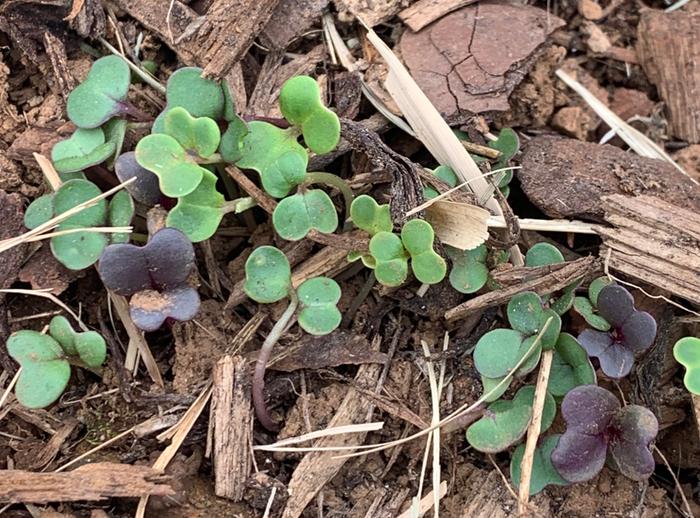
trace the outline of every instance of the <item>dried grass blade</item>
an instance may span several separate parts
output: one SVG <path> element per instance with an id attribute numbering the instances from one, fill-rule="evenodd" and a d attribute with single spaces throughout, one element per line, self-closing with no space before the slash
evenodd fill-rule
<path id="1" fill-rule="evenodd" d="M 379 430 L 383 428 L 384 422 L 373 422 L 371 423 L 364 423 L 352 425 L 345 425 L 312 432 L 298 436 L 285 439 L 269 445 L 260 445 L 252 447 L 254 450 L 271 451 L 282 451 L 281 449 L 291 445 L 300 443 L 325 437 L 351 433 L 362 433 Z M 314 448 L 309 448 L 304 451 L 314 451 Z M 355 449 L 358 447 L 354 446 L 351 448 Z"/>
<path id="2" fill-rule="evenodd" d="M 597 98 L 579 82 L 562 70 L 560 69 L 556 71 L 557 77 L 581 96 L 604 122 L 630 146 L 635 152 L 641 156 L 663 160 L 673 165 L 676 169 L 689 178 L 697 185 L 700 185 L 698 181 L 691 177 L 660 147 L 645 135 L 629 125 Z"/>

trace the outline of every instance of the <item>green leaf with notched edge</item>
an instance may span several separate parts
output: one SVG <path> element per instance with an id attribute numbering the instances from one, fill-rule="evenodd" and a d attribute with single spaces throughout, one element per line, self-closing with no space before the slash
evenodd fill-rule
<path id="1" fill-rule="evenodd" d="M 73 208 L 102 194 L 99 188 L 89 180 L 75 179 L 63 183 L 54 195 L 53 199 L 54 213 L 57 216 Z M 105 223 L 107 215 L 107 202 L 103 199 L 92 206 L 84 209 L 72 216 L 62 222 L 58 227 L 67 226 L 75 227 L 80 226 L 90 227 L 95 226 L 100 226 Z"/>
<path id="2" fill-rule="evenodd" d="M 63 180 L 70 179 L 66 174 L 74 173 L 103 162 L 113 155 L 116 149 L 115 142 L 105 142 L 105 136 L 102 128 L 88 129 L 78 128 L 70 138 L 56 143 L 52 149 L 51 157 L 55 168 Z"/>
<path id="3" fill-rule="evenodd" d="M 527 267 L 535 267 L 560 263 L 564 262 L 564 258 L 560 251 L 554 246 L 545 242 L 541 242 L 536 244 L 527 251 L 525 261 Z"/>
<path id="4" fill-rule="evenodd" d="M 490 378 L 500 378 L 510 373 L 512 369 L 516 364 L 520 356 L 519 355 L 523 338 L 522 334 L 517 331 L 510 329 L 496 329 L 486 333 L 478 340 L 473 354 L 474 364 L 478 372 L 483 376 Z"/>
<path id="5" fill-rule="evenodd" d="M 168 80 L 166 87 L 166 94 L 167 108 L 181 107 L 194 117 L 207 117 L 213 119 L 220 119 L 224 114 L 225 101 L 223 87 L 215 81 L 201 77 L 203 69 L 194 67 L 183 67 L 174 72 Z"/>
<path id="6" fill-rule="evenodd" d="M 186 150 L 190 152 L 195 153 L 202 158 L 207 158 L 217 151 L 220 141 L 220 131 L 216 122 L 212 119 L 205 117 L 192 117 L 183 107 L 176 107 L 168 110 L 164 117 L 164 129 L 166 134 L 172 137 Z"/>
<path id="7" fill-rule="evenodd" d="M 193 242 L 200 242 L 212 237 L 217 230 L 223 216 L 222 208 L 226 199 L 216 189 L 217 176 L 207 170 L 196 189 L 189 194 L 178 199 L 178 203 L 169 213 L 166 220 L 166 225 L 181 231 Z"/>
<path id="8" fill-rule="evenodd" d="M 7 343 L 7 349 L 10 356 L 19 363 L 22 368 L 19 378 L 15 387 L 15 394 L 19 402 L 27 408 L 43 408 L 49 406 L 58 399 L 67 386 L 71 372 L 70 365 L 63 357 L 63 351 L 58 343 L 52 337 L 33 331 L 23 330 L 12 334 Z"/>
<path id="9" fill-rule="evenodd" d="M 24 223 L 25 227 L 31 230 L 49 221 L 53 216 L 53 200 L 54 194 L 50 193 L 35 199 L 27 208 L 24 215 Z"/>
<path id="10" fill-rule="evenodd" d="M 324 335 L 330 333 L 338 327 L 341 321 L 341 314 L 336 306 L 341 296 L 341 290 L 339 286 L 334 280 L 324 277 L 316 277 L 305 281 L 296 289 L 301 309 L 298 315 L 299 325 L 307 332 L 314 335 Z"/>
<path id="11" fill-rule="evenodd" d="M 687 390 L 694 394 L 700 394 L 700 338 L 688 336 L 682 338 L 675 343 L 673 350 L 673 354 L 676 361 L 682 365 L 686 370 L 683 380 Z"/>
<path id="12" fill-rule="evenodd" d="M 236 163 L 239 167 L 256 170 L 260 174 L 263 187 L 267 193 L 276 198 L 281 198 L 286 196 L 292 188 L 302 182 L 305 177 L 308 158 L 307 152 L 297 141 L 293 128 L 284 130 L 265 122 L 259 121 L 253 121 L 248 124 L 248 133 L 243 140 L 242 156 Z"/>
<path id="13" fill-rule="evenodd" d="M 538 332 L 542 323 L 543 309 L 540 297 L 535 292 L 523 292 L 512 297 L 507 306 L 507 314 L 509 323 L 512 328 L 526 335 L 534 334 Z"/>
<path id="14" fill-rule="evenodd" d="M 486 265 L 487 251 L 486 246 L 482 244 L 471 250 L 461 250 L 446 245 L 445 248 L 452 261 L 452 267 L 449 277 L 449 281 L 453 288 L 461 293 L 468 294 L 474 293 L 480 290 L 486 283 L 488 279 L 489 271 Z"/>
<path id="15" fill-rule="evenodd" d="M 561 434 L 555 434 L 540 439 L 539 443 L 535 450 L 532 467 L 529 493 L 531 496 L 540 492 L 548 485 L 555 485 L 564 486 L 570 484 L 560 476 L 554 467 L 551 460 L 551 455 L 559 440 Z M 518 488 L 521 475 L 521 465 L 525 450 L 525 445 L 521 444 L 515 450 L 511 459 L 510 469 L 511 479 L 516 489 Z"/>
<path id="16" fill-rule="evenodd" d="M 323 233 L 331 233 L 335 231 L 338 225 L 338 215 L 330 197 L 323 190 L 304 190 L 306 191 L 285 198 L 280 201 L 274 211 L 272 217 L 273 224 L 278 234 L 284 239 L 295 241 L 302 239 L 313 229 Z"/>
<path id="17" fill-rule="evenodd" d="M 408 273 L 408 257 L 399 236 L 390 232 L 379 232 L 371 238 L 369 245 L 369 251 L 375 261 L 375 276 L 380 283 L 386 286 L 393 287 L 398 286 L 406 280 Z"/>
<path id="18" fill-rule="evenodd" d="M 596 379 L 595 370 L 590 361 L 588 354 L 573 336 L 567 333 L 561 333 L 558 338 L 554 350 L 548 386 L 548 390 L 554 397 L 563 397 L 574 388 L 581 385 L 596 385 Z"/>
<path id="19" fill-rule="evenodd" d="M 340 124 L 337 115 L 324 106 L 320 96 L 320 90 L 315 80 L 307 76 L 297 76 L 286 81 L 281 89 L 279 101 L 282 114 L 289 122 L 301 128 L 305 143 L 312 151 L 319 154 L 328 153 L 336 147 L 340 136 Z"/>
<path id="20" fill-rule="evenodd" d="M 451 187 L 455 187 L 457 185 L 458 179 L 453 170 L 449 166 L 441 165 L 432 171 L 432 173 L 441 180 Z M 424 198 L 429 199 L 437 197 L 440 193 L 435 189 L 428 185 L 429 186 L 424 186 L 423 191 Z"/>
<path id="21" fill-rule="evenodd" d="M 192 192 L 199 184 L 206 169 L 189 160 L 186 152 L 174 137 L 164 134 L 152 134 L 141 139 L 136 146 L 135 153 L 136 159 L 140 166 L 154 173 L 159 178 L 159 187 L 162 193 L 173 198 L 179 198 Z"/>
<path id="22" fill-rule="evenodd" d="M 114 116 L 120 114 L 123 110 L 122 102 L 126 99 L 130 82 L 130 73 L 127 63 L 119 56 L 106 56 L 94 62 L 85 81 L 72 91 L 68 97 L 66 107 L 68 116 L 73 123 L 80 128 L 97 128 Z"/>
<path id="23" fill-rule="evenodd" d="M 88 332 L 78 333 L 75 340 L 75 347 L 80 358 L 88 367 L 97 368 L 101 366 L 106 359 L 106 344 L 104 338 L 98 333 L 94 331 L 86 331 Z"/>
<path id="24" fill-rule="evenodd" d="M 500 400 L 489 405 L 482 417 L 468 428 L 466 434 L 467 439 L 471 446 L 480 451 L 487 453 L 496 453 L 505 450 L 520 440 L 525 434 L 531 418 L 535 389 L 531 384 L 520 389 L 512 400 Z M 551 394 L 546 394 L 540 433 L 544 432 L 552 425 L 556 412 L 556 404 Z"/>
<path id="25" fill-rule="evenodd" d="M 425 284 L 434 284 L 438 283 L 444 279 L 446 272 L 446 261 L 433 250 L 434 232 L 431 225 L 424 220 L 418 219 L 413 219 L 404 224 L 401 233 L 401 239 L 404 246 L 411 256 L 411 267 L 417 280 Z"/>
<path id="26" fill-rule="evenodd" d="M 588 298 L 584 297 L 575 297 L 573 305 L 574 310 L 585 319 L 586 322 L 592 327 L 600 331 L 609 331 L 611 327 L 610 323 L 608 321 L 598 314 L 596 309 Z"/>
<path id="27" fill-rule="evenodd" d="M 496 170 L 505 168 L 518 151 L 520 146 L 519 139 L 516 132 L 509 128 L 502 128 L 496 141 L 489 142 L 488 146 L 501 152 L 501 155 L 493 165 L 491 170 Z M 502 189 L 508 189 L 508 185 L 513 177 L 513 170 L 508 170 L 504 175 L 499 182 L 498 187 Z M 506 191 L 502 194 L 507 197 Z"/>
<path id="28" fill-rule="evenodd" d="M 287 297 L 291 288 L 291 270 L 289 262 L 283 252 L 274 247 L 265 245 L 257 248 L 251 253 L 245 264 L 246 278 L 244 290 L 249 297 L 259 303 L 273 303 Z"/>
<path id="29" fill-rule="evenodd" d="M 243 158 L 243 143 L 245 138 L 248 133 L 248 127 L 242 119 L 238 118 L 229 122 L 227 129 L 222 135 L 219 150 L 220 154 L 224 161 L 234 163 Z"/>
<path id="30" fill-rule="evenodd" d="M 49 333 L 59 344 L 65 353 L 69 355 L 76 355 L 77 351 L 75 345 L 75 339 L 77 334 L 66 317 L 58 315 L 53 317 L 49 325 Z"/>
<path id="31" fill-rule="evenodd" d="M 391 219 L 389 204 L 379 205 L 371 196 L 363 194 L 355 198 L 351 205 L 350 212 L 350 216 L 355 226 L 367 232 L 372 236 L 380 232 L 391 232 L 393 228 L 393 224 Z"/>
<path id="32" fill-rule="evenodd" d="M 108 221 L 110 226 L 117 227 L 129 226 L 135 213 L 135 206 L 130 194 L 125 190 L 121 190 L 115 194 L 109 203 L 108 214 Z M 111 243 L 127 243 L 129 240 L 129 233 L 113 233 L 111 236 Z"/>

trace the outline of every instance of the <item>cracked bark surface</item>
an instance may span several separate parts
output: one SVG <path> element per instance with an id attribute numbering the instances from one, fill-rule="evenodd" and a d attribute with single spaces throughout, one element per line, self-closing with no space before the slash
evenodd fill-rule
<path id="1" fill-rule="evenodd" d="M 454 123 L 466 114 L 509 110 L 508 97 L 533 65 L 551 33 L 565 23 L 555 16 L 547 17 L 546 11 L 533 7 L 491 1 L 465 7 L 446 16 L 417 32 L 408 30 L 403 35 L 399 44 L 402 56 L 413 77 L 448 122 Z"/>

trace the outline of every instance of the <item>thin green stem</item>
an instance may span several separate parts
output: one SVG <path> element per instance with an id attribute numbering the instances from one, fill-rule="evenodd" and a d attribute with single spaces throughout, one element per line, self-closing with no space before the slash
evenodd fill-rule
<path id="1" fill-rule="evenodd" d="M 221 209 L 223 214 L 233 213 L 238 214 L 256 206 L 257 206 L 257 202 L 251 197 L 243 197 L 225 202 Z"/>
<path id="2" fill-rule="evenodd" d="M 346 212 L 346 216 L 349 216 L 350 207 L 354 199 L 354 195 L 348 184 L 340 177 L 334 174 L 323 172 L 307 172 L 304 182 L 306 185 L 313 184 L 324 184 L 338 189 L 341 193 L 344 199 Z"/>
<path id="3" fill-rule="evenodd" d="M 290 302 L 288 307 L 273 327 L 266 338 L 259 352 L 256 362 L 253 380 L 252 390 L 253 402 L 257 417 L 261 424 L 267 429 L 271 431 L 275 431 L 279 429 L 278 423 L 273 420 L 268 411 L 265 403 L 264 392 L 264 379 L 267 363 L 271 355 L 272 350 L 291 320 L 298 305 L 298 298 L 294 290 L 290 288 Z"/>
<path id="4" fill-rule="evenodd" d="M 145 82 L 163 94 L 166 94 L 166 88 L 153 77 L 133 63 L 123 55 L 106 40 L 102 37 L 98 37 L 99 40 L 109 51 L 123 59 L 132 71 L 133 71 Z"/>

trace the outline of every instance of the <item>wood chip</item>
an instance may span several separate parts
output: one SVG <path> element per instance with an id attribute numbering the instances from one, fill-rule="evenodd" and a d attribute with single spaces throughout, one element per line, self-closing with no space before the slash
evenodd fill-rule
<path id="1" fill-rule="evenodd" d="M 28 470 L 35 471 L 45 467 L 54 460 L 64 442 L 68 439 L 75 429 L 79 424 L 78 420 L 74 418 L 68 418 L 52 437 L 34 457 L 29 465 L 27 466 Z"/>
<path id="2" fill-rule="evenodd" d="M 541 295 L 554 292 L 562 289 L 576 280 L 588 276 L 598 265 L 593 257 L 586 257 L 570 262 L 560 263 L 559 268 L 545 275 L 539 275 L 532 279 L 506 288 L 484 294 L 471 299 L 458 306 L 449 310 L 445 314 L 445 319 L 451 321 L 464 318 L 479 310 L 504 304 L 516 294 L 526 291 L 533 291 Z"/>
<path id="3" fill-rule="evenodd" d="M 275 9 L 273 15 L 260 36 L 260 42 L 265 46 L 272 49 L 285 49 L 291 42 L 305 33 L 312 25 L 318 21 L 319 13 L 324 11 L 330 0 L 281 0 Z"/>
<path id="4" fill-rule="evenodd" d="M 630 198 L 619 196 L 604 197 L 605 219 L 616 228 L 599 227 L 598 231 L 605 241 L 600 254 L 609 267 L 675 295 L 700 305 L 700 223 L 695 212 L 649 196 Z"/>
<path id="5" fill-rule="evenodd" d="M 225 355 L 215 366 L 213 372 L 213 387 L 210 419 L 213 423 L 213 458 L 216 495 L 238 502 L 242 500 L 252 465 L 251 453 L 253 418 L 251 399 L 249 372 L 246 360 L 239 356 Z"/>
<path id="6" fill-rule="evenodd" d="M 700 31 L 700 11 L 682 10 L 667 12 L 649 9 L 643 11 L 637 30 L 637 54 L 650 81 L 656 85 L 668 111 L 670 128 L 673 135 L 690 143 L 700 143 L 700 68 L 688 65 L 700 62 L 700 40 L 697 36 Z"/>
<path id="7" fill-rule="evenodd" d="M 479 0 L 419 0 L 399 13 L 399 17 L 412 31 L 417 32 L 436 20 L 449 13 L 458 9 L 474 3 Z"/>
<path id="8" fill-rule="evenodd" d="M 103 462 L 105 463 L 87 464 L 69 472 L 55 473 L 38 473 L 16 470 L 1 470 L 0 475 L 0 502 L 5 503 L 37 503 L 104 500 L 111 497 L 141 497 L 149 495 L 169 496 L 175 494 L 169 484 L 170 477 L 160 474 L 150 467 Z"/>

